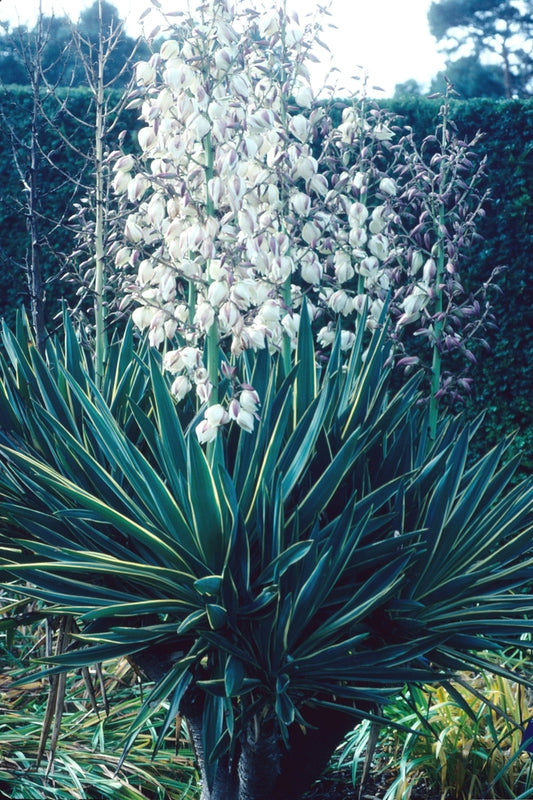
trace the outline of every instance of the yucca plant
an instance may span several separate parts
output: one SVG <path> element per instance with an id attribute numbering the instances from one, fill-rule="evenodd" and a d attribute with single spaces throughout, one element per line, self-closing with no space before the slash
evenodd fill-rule
<path id="1" fill-rule="evenodd" d="M 416 375 L 395 394 L 390 393 L 386 330 L 378 329 L 368 344 L 361 329 L 347 365 L 342 364 L 339 336 L 326 365 L 317 366 L 304 305 L 295 366 L 288 376 L 277 359 L 262 351 L 242 364 L 262 399 L 261 414 L 252 433 L 227 425 L 206 455 L 193 432 L 198 419 L 176 408 L 157 353 L 134 345 L 130 330 L 110 348 L 108 375 L 98 390 L 73 328 L 65 323 L 65 342 L 50 342 L 44 359 L 31 344 L 24 325 L 14 335 L 5 329 L 1 393 L 3 566 L 6 585 L 43 603 L 47 614 L 72 620 L 72 643 L 65 653 L 47 659 L 49 675 L 125 656 L 154 684 L 125 739 L 126 752 L 157 706 L 169 704 L 155 745 L 160 744 L 178 712 L 186 717 L 200 767 L 204 800 L 297 797 L 324 767 L 332 751 L 357 718 L 373 718 L 404 683 L 434 682 L 468 666 L 503 671 L 486 661 L 482 652 L 516 642 L 530 629 L 531 597 L 522 591 L 533 576 L 531 545 L 533 490 L 527 483 L 505 492 L 517 462 L 499 466 L 507 441 L 472 465 L 467 452 L 477 429 L 448 419 L 430 439 L 426 408 L 419 400 Z"/>

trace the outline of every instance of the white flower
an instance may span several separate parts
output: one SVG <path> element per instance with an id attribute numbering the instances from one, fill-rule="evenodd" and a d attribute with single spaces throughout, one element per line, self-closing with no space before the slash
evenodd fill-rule
<path id="1" fill-rule="evenodd" d="M 362 227 L 366 221 L 369 215 L 368 210 L 364 204 L 360 202 L 356 202 L 351 205 L 349 212 L 349 220 L 351 225 L 358 228 Z"/>
<path id="2" fill-rule="evenodd" d="M 337 250 L 334 256 L 335 274 L 337 282 L 340 284 L 344 283 L 350 280 L 354 277 L 355 273 L 349 254 L 344 251 Z"/>
<path id="3" fill-rule="evenodd" d="M 386 238 L 383 234 L 380 233 L 376 235 L 371 237 L 369 241 L 369 248 L 370 252 L 380 260 L 383 261 L 388 257 L 388 242 Z"/>
<path id="4" fill-rule="evenodd" d="M 293 93 L 294 99 L 298 106 L 305 108 L 311 108 L 313 101 L 313 93 L 311 87 L 308 85 L 302 85 L 296 87 Z"/>
<path id="5" fill-rule="evenodd" d="M 178 400 L 182 400 L 190 391 L 192 387 L 191 381 L 187 377 L 183 375 L 179 375 L 174 381 L 171 386 L 171 392 Z"/>
<path id="6" fill-rule="evenodd" d="M 218 425 L 211 425 L 207 419 L 203 419 L 195 428 L 195 432 L 199 442 L 202 444 L 211 442 L 215 440 L 217 435 Z"/>
<path id="7" fill-rule="evenodd" d="M 259 397 L 256 391 L 252 389 L 243 389 L 240 395 L 239 400 L 241 408 L 242 409 L 251 413 L 254 414 L 256 413 L 259 405 Z"/>
<path id="8" fill-rule="evenodd" d="M 303 217 L 308 216 L 311 206 L 311 199 L 308 195 L 303 192 L 298 192 L 291 197 L 290 201 L 292 206 L 294 210 L 298 215 Z"/>
<path id="9" fill-rule="evenodd" d="M 388 177 L 384 177 L 379 183 L 379 187 L 382 192 L 390 196 L 395 196 L 397 193 L 397 187 L 395 182 L 392 178 Z"/>
<path id="10" fill-rule="evenodd" d="M 310 130 L 310 124 L 308 119 L 301 113 L 290 118 L 289 125 L 289 130 L 300 142 L 304 143 L 308 138 Z"/>
<path id="11" fill-rule="evenodd" d="M 156 74 L 154 67 L 150 63 L 143 61 L 137 63 L 136 68 L 136 78 L 137 82 L 146 85 L 151 84 L 155 80 Z"/>
<path id="12" fill-rule="evenodd" d="M 132 320 L 136 327 L 142 331 L 151 324 L 153 318 L 155 313 L 155 309 L 145 306 L 139 306 L 133 311 L 132 316 Z"/>
<path id="13" fill-rule="evenodd" d="M 228 413 L 221 404 L 212 404 L 204 413 L 204 417 L 210 425 L 219 426 L 227 423 L 230 418 Z"/>

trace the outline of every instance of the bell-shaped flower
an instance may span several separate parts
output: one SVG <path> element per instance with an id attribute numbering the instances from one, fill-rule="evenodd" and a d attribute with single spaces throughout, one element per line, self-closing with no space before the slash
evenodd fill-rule
<path id="1" fill-rule="evenodd" d="M 352 279 L 355 274 L 354 268 L 353 268 L 350 255 L 346 252 L 342 250 L 337 250 L 334 255 L 334 262 L 335 276 L 338 283 L 342 284 Z"/>
<path id="2" fill-rule="evenodd" d="M 178 401 L 180 401 L 190 392 L 192 388 L 192 384 L 188 377 L 184 375 L 178 375 L 171 385 L 171 392 L 173 396 L 177 398 Z"/>
<path id="3" fill-rule="evenodd" d="M 212 307 L 217 308 L 223 304 L 229 297 L 229 287 L 226 280 L 220 279 L 222 280 L 216 280 L 211 283 L 208 288 L 208 300 Z"/>
<path id="4" fill-rule="evenodd" d="M 397 187 L 396 183 L 391 177 L 385 177 L 381 179 L 379 185 L 379 189 L 385 194 L 391 196 L 395 196 L 397 193 Z"/>
<path id="5" fill-rule="evenodd" d="M 196 308 L 193 321 L 194 325 L 198 327 L 201 331 L 206 332 L 211 328 L 215 320 L 215 316 L 214 311 L 209 302 L 204 301 L 199 303 Z"/>
<path id="6" fill-rule="evenodd" d="M 301 142 L 305 143 L 308 139 L 311 128 L 309 121 L 303 114 L 298 114 L 290 118 L 288 127 L 290 132 Z"/>
<path id="7" fill-rule="evenodd" d="M 293 91 L 293 96 L 296 103 L 299 107 L 304 108 L 311 108 L 314 99 L 313 92 L 310 86 L 301 84 L 296 86 Z"/>
<path id="8" fill-rule="evenodd" d="M 156 312 L 154 308 L 147 306 L 139 306 L 132 312 L 132 320 L 138 329 L 142 331 L 146 328 L 149 327 Z"/>
<path id="9" fill-rule="evenodd" d="M 245 410 L 253 414 L 257 412 L 260 403 L 258 393 L 251 387 L 242 389 L 239 397 L 240 407 Z"/>
<path id="10" fill-rule="evenodd" d="M 118 171 L 115 176 L 112 183 L 113 191 L 117 194 L 123 194 L 128 191 L 128 188 L 131 181 L 131 174 L 128 172 Z"/>
<path id="11" fill-rule="evenodd" d="M 149 62 L 141 61 L 136 64 L 135 74 L 136 80 L 139 83 L 146 85 L 152 84 L 154 81 L 156 76 L 156 72 L 153 66 Z"/>
<path id="12" fill-rule="evenodd" d="M 311 208 L 311 198 L 306 193 L 302 192 L 298 192 L 290 197 L 290 203 L 293 209 L 298 216 L 304 217 L 308 216 Z"/>
<path id="13" fill-rule="evenodd" d="M 369 215 L 369 212 L 367 208 L 362 202 L 356 202 L 351 205 L 348 213 L 350 225 L 354 227 L 361 228 L 365 223 Z"/>
<path id="14" fill-rule="evenodd" d="M 319 285 L 322 279 L 322 266 L 317 256 L 314 252 L 310 251 L 305 253 L 300 262 L 300 271 L 302 279 L 307 283 L 314 285 Z"/>
<path id="15" fill-rule="evenodd" d="M 200 444 L 208 443 L 213 441 L 217 438 L 218 425 L 211 425 L 207 419 L 204 419 L 196 426 L 195 431 L 197 438 Z"/>
<path id="16" fill-rule="evenodd" d="M 124 232 L 125 236 L 127 240 L 133 243 L 138 243 L 142 240 L 143 236 L 143 232 L 141 227 L 139 226 L 134 217 L 130 215 L 127 220 L 125 225 Z"/>
<path id="17" fill-rule="evenodd" d="M 383 232 L 387 226 L 388 222 L 387 215 L 387 211 L 384 206 L 380 205 L 373 209 L 371 220 L 369 224 L 369 229 L 372 234 L 378 234 Z"/>
<path id="18" fill-rule="evenodd" d="M 382 234 L 380 233 L 374 236 L 371 236 L 368 245 L 369 251 L 381 261 L 384 261 L 388 256 L 389 252 L 388 239 Z"/>
<path id="19" fill-rule="evenodd" d="M 141 174 L 138 174 L 129 182 L 127 192 L 129 201 L 132 203 L 138 202 L 147 190 L 149 184 L 145 177 Z"/>

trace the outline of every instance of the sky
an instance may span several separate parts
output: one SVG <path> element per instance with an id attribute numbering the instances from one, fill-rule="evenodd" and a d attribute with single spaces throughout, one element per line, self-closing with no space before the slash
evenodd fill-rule
<path id="1" fill-rule="evenodd" d="M 331 0 L 331 17 L 327 18 L 337 29 L 326 29 L 322 37 L 329 47 L 336 67 L 340 70 L 343 85 L 350 87 L 349 80 L 353 74 L 366 74 L 369 93 L 380 97 L 393 95 L 395 85 L 414 77 L 426 91 L 430 80 L 444 65 L 444 58 L 438 53 L 436 44 L 428 29 L 427 12 L 432 0 Z M 32 24 L 38 12 L 39 0 L 0 0 L 0 21 L 10 21 L 12 25 L 18 22 Z M 122 18 L 128 18 L 128 33 L 136 36 L 143 28 L 135 24 L 144 10 L 150 6 L 149 0 L 110 0 L 117 7 Z M 65 7 L 75 20 L 83 8 L 92 5 L 92 0 L 41 0 L 44 13 L 49 13 L 53 8 L 55 15 L 63 15 Z M 288 6 L 303 14 L 313 7 L 313 0 L 288 0 Z M 164 8 L 177 8 L 182 0 L 160 0 Z M 153 12 L 142 24 L 153 27 Z M 324 53 L 320 60 L 327 61 L 329 57 Z"/>

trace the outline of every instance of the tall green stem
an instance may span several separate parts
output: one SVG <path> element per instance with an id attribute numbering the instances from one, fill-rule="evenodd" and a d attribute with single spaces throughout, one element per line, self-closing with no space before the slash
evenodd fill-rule
<path id="1" fill-rule="evenodd" d="M 436 290 L 434 336 L 431 375 L 429 421 L 429 434 L 432 441 L 436 438 L 439 406 L 438 392 L 440 387 L 442 364 L 440 346 L 443 329 L 443 298 L 441 286 L 445 268 L 445 248 L 443 240 L 446 220 L 443 200 L 439 198 L 437 239 L 436 246 L 436 267 L 435 284 Z M 443 108 L 441 143 L 441 153 L 443 157 L 447 147 L 448 94 L 447 92 Z M 442 196 L 447 179 L 447 169 L 445 165 L 446 161 L 442 158 L 440 162 L 439 192 Z"/>
<path id="2" fill-rule="evenodd" d="M 95 314 L 95 377 L 97 388 L 102 385 L 107 347 L 105 332 L 104 286 L 105 277 L 104 258 L 104 194 L 103 161 L 104 117 L 104 65 L 102 19 L 102 4 L 100 0 L 99 5 L 99 22 L 100 28 L 97 76 L 95 89 L 96 99 L 95 148 L 95 238 L 94 242 L 95 250 L 94 256 L 95 261 L 94 304 Z"/>

